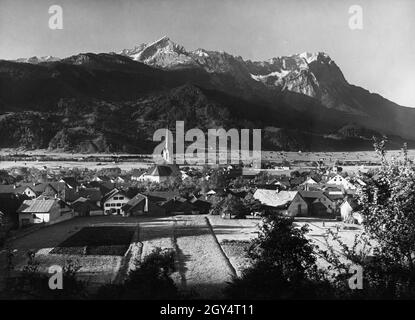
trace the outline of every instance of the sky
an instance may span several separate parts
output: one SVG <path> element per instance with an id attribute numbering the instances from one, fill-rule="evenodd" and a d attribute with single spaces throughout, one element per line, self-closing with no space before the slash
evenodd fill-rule
<path id="1" fill-rule="evenodd" d="M 276 0 L 61 0 L 0 0 L 0 59 L 14 59 L 23 57 L 53 55 L 61 58 L 82 52 L 114 52 L 143 43 L 152 42 L 164 36 L 190 50 L 201 48 L 209 50 L 220 50 L 252 60 L 265 60 L 274 57 L 304 52 L 325 51 L 340 67 L 349 83 L 361 86 L 401 105 L 415 107 L 415 0 L 292 0 L 288 1 Z M 63 30 L 50 30 L 48 23 L 51 15 L 48 11 L 51 5 L 60 5 L 63 10 Z M 348 9 L 353 5 L 359 5 L 362 9 L 363 29 L 350 29 L 349 20 L 352 16 Z"/>

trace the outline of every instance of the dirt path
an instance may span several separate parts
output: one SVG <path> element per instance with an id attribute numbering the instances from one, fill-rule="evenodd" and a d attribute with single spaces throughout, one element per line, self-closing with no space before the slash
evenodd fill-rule
<path id="1" fill-rule="evenodd" d="M 172 248 L 176 253 L 176 261 L 177 271 L 172 277 L 179 288 L 184 294 L 189 294 L 191 298 L 218 299 L 223 297 L 222 291 L 227 282 L 231 281 L 234 274 L 232 267 L 218 244 L 215 237 L 206 221 L 205 216 L 176 216 L 155 221 L 140 223 L 140 228 L 141 232 L 140 237 L 143 244 L 143 257 L 156 247 L 167 248 Z"/>
<path id="2" fill-rule="evenodd" d="M 227 282 L 231 281 L 234 273 L 216 240 L 214 235 L 208 225 L 204 216 L 182 216 L 177 218 L 174 230 L 174 238 L 178 248 L 179 274 L 181 275 L 180 284 L 181 289 L 190 293 L 198 295 L 201 298 L 208 298 L 217 299 L 222 297 L 222 291 Z"/>

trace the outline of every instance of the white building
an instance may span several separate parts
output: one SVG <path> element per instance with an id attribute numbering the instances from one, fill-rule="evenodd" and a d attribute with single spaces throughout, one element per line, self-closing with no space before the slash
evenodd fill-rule
<path id="1" fill-rule="evenodd" d="M 25 200 L 22 204 L 17 211 L 19 220 L 19 226 L 23 226 L 32 224 L 43 223 L 47 223 L 51 224 L 67 220 L 73 217 L 74 214 L 72 209 L 63 201 L 59 199 L 35 199 L 33 200 Z"/>
<path id="2" fill-rule="evenodd" d="M 254 194 L 253 197 L 258 200 L 262 204 L 271 207 L 282 207 L 289 204 L 294 198 L 298 192 L 299 191 L 281 191 L 279 192 L 275 190 L 261 189 L 257 189 Z"/>
<path id="3" fill-rule="evenodd" d="M 348 198 L 341 204 L 340 209 L 340 211 L 343 222 L 344 221 L 348 223 L 352 223 L 357 222 L 358 224 L 362 224 L 363 222 L 363 216 L 355 211 L 358 207 L 358 206 L 357 202 L 353 199 L 352 198 Z"/>
<path id="4" fill-rule="evenodd" d="M 341 175 L 337 174 L 329 180 L 328 180 L 326 184 L 329 185 L 336 185 L 341 186 L 346 190 L 354 190 L 356 189 L 355 185 L 354 185 L 348 181 L 343 177 Z"/>
<path id="5" fill-rule="evenodd" d="M 121 207 L 131 200 L 130 199 L 130 198 L 126 196 L 125 192 L 121 190 L 115 188 L 104 196 L 102 200 L 103 207 L 105 216 L 106 215 L 125 215 L 125 213 Z"/>
<path id="6" fill-rule="evenodd" d="M 176 165 L 155 165 L 155 166 L 151 168 L 146 172 L 141 175 L 138 179 L 138 181 L 145 181 L 150 182 L 161 183 L 167 181 L 176 175 L 179 177 L 183 176 L 182 175 L 180 171 Z"/>

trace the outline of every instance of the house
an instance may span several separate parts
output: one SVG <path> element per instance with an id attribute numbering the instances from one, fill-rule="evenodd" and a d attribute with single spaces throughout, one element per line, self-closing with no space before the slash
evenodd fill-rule
<path id="1" fill-rule="evenodd" d="M 347 197 L 341 205 L 340 207 L 340 211 L 343 222 L 344 221 L 348 223 L 356 223 L 361 224 L 363 221 L 363 217 L 355 211 L 359 209 L 359 206 L 356 200 L 355 200 L 351 197 Z"/>
<path id="2" fill-rule="evenodd" d="M 103 210 L 93 201 L 89 199 L 82 197 L 80 197 L 72 203 L 71 206 L 77 216 L 90 216 L 103 215 Z"/>
<path id="3" fill-rule="evenodd" d="M 59 222 L 67 220 L 73 217 L 73 210 L 63 201 L 59 199 L 34 199 L 30 200 L 25 200 L 21 205 L 17 211 L 18 214 L 19 224 L 20 227 L 32 224 L 43 223 L 53 224 Z"/>
<path id="4" fill-rule="evenodd" d="M 339 166 L 335 165 L 331 168 L 331 173 L 333 173 L 338 174 L 338 173 L 342 172 L 343 168 Z"/>
<path id="5" fill-rule="evenodd" d="M 131 178 L 129 178 L 133 181 L 139 181 L 140 178 L 145 171 L 146 170 L 140 169 L 133 169 L 131 172 Z"/>
<path id="6" fill-rule="evenodd" d="M 165 210 L 165 214 L 189 214 L 196 210 L 195 206 L 188 202 L 187 199 L 181 197 L 178 191 L 158 191 L 154 192 L 148 192 L 144 194 L 148 197 L 149 201 L 151 201 L 159 206 Z"/>
<path id="7" fill-rule="evenodd" d="M 115 180 L 112 178 L 108 176 L 100 175 L 101 176 L 96 176 L 92 178 L 92 181 L 99 182 L 115 183 Z"/>
<path id="8" fill-rule="evenodd" d="M 98 188 L 101 192 L 103 196 L 115 188 L 115 184 L 111 182 L 107 182 L 91 181 L 84 187 L 89 188 Z"/>
<path id="9" fill-rule="evenodd" d="M 172 178 L 176 176 L 181 178 L 181 174 L 180 171 L 177 166 L 178 165 L 155 165 L 155 166 L 151 168 L 145 172 L 139 177 L 138 181 L 146 181 L 150 182 L 161 183 L 167 181 Z"/>
<path id="10" fill-rule="evenodd" d="M 4 215 L 4 219 L 7 219 L 10 228 L 17 228 L 19 224 L 18 217 L 16 213 L 18 209 L 24 200 L 30 199 L 28 197 L 20 194 L 8 193 L 0 193 L 0 210 Z"/>
<path id="11" fill-rule="evenodd" d="M 160 203 L 166 202 L 170 200 L 175 198 L 180 197 L 180 193 L 177 191 L 150 191 L 152 192 L 147 192 L 143 194 L 150 198 L 151 198 L 152 201 L 156 202 L 162 204 Z"/>
<path id="12" fill-rule="evenodd" d="M 210 213 L 209 212 L 209 211 L 212 205 L 211 203 L 205 200 L 193 196 L 189 201 L 194 207 L 194 209 L 195 213 L 204 214 Z"/>
<path id="13" fill-rule="evenodd" d="M 150 215 L 148 214 L 155 215 L 166 215 L 166 210 L 151 200 L 148 196 L 139 193 L 136 195 L 122 207 L 127 216 Z"/>
<path id="14" fill-rule="evenodd" d="M 77 192 L 76 193 L 78 197 L 82 197 L 87 199 L 99 206 L 101 205 L 101 200 L 103 196 L 100 188 L 78 188 Z"/>
<path id="15" fill-rule="evenodd" d="M 187 199 L 180 197 L 176 197 L 174 198 L 169 200 L 162 204 L 162 207 L 166 210 L 166 214 L 178 215 L 181 214 L 187 214 L 198 213 L 197 209 L 194 205 L 187 201 Z"/>
<path id="16" fill-rule="evenodd" d="M 54 197 L 56 198 L 60 198 L 65 201 L 66 201 L 71 199 L 66 199 L 70 197 L 70 196 L 75 190 L 67 185 L 65 182 L 52 182 L 44 184 L 42 195 L 48 196 L 52 198 Z"/>
<path id="17" fill-rule="evenodd" d="M 283 189 L 280 185 L 276 184 L 257 184 L 255 185 L 257 189 L 262 189 L 273 190 L 277 192 L 278 192 L 278 191 Z"/>
<path id="18" fill-rule="evenodd" d="M 253 197 L 258 200 L 262 204 L 269 207 L 280 208 L 282 208 L 288 204 L 293 200 L 295 196 L 298 192 L 296 191 L 282 191 L 278 192 L 274 190 L 264 189 L 257 189 L 254 194 Z"/>
<path id="19" fill-rule="evenodd" d="M 331 195 L 338 195 L 342 196 L 345 194 L 345 190 L 344 190 L 342 185 L 335 185 L 337 184 L 332 185 L 326 184 L 323 188 L 326 194 Z"/>
<path id="20" fill-rule="evenodd" d="M 291 177 L 289 181 L 290 181 L 290 185 L 291 187 L 295 187 L 301 185 L 306 179 L 306 178 L 302 176 L 297 176 L 299 177 L 293 176 L 295 177 Z"/>
<path id="21" fill-rule="evenodd" d="M 21 193 L 25 195 L 29 198 L 33 199 L 41 195 L 45 190 L 46 185 L 43 183 L 35 183 L 31 184 L 23 186 L 20 187 Z"/>
<path id="22" fill-rule="evenodd" d="M 59 182 L 64 183 L 66 184 L 68 188 L 73 189 L 74 189 L 78 186 L 79 186 L 78 182 L 77 182 L 75 177 L 64 177 L 60 179 Z"/>
<path id="23" fill-rule="evenodd" d="M 125 191 L 115 188 L 105 195 L 101 201 L 104 211 L 105 215 L 125 215 L 125 213 L 123 209 L 122 208 L 124 204 L 128 203 L 131 199 L 126 195 Z"/>
<path id="24" fill-rule="evenodd" d="M 138 215 L 142 215 L 148 213 L 149 210 L 148 205 L 148 197 L 139 193 L 136 195 L 130 200 L 125 204 L 124 204 L 122 208 L 125 213 L 129 216 Z"/>
<path id="25" fill-rule="evenodd" d="M 329 185 L 337 185 L 342 187 L 343 189 L 348 190 L 354 190 L 356 189 L 355 185 L 351 183 L 339 174 L 336 174 L 335 176 L 328 180 L 326 184 Z"/>
<path id="26" fill-rule="evenodd" d="M 317 217 L 326 216 L 333 217 L 335 212 L 335 208 L 334 204 L 327 196 L 324 192 L 320 191 L 304 191 L 300 190 L 302 191 L 298 191 L 287 210 L 287 215 L 294 217 L 297 216 L 313 216 Z"/>
<path id="27" fill-rule="evenodd" d="M 304 185 L 311 184 L 317 184 L 317 180 L 316 182 L 312 177 L 308 177 L 302 184 Z"/>
<path id="28" fill-rule="evenodd" d="M 114 183 L 120 184 L 124 183 L 129 179 L 125 176 L 117 176 L 117 177 L 113 179 Z"/>

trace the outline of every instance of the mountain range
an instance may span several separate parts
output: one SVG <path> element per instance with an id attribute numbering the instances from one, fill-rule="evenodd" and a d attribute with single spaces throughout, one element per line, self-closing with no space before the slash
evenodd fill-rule
<path id="1" fill-rule="evenodd" d="M 154 42 L 140 45 L 114 53 L 82 53 L 61 59 L 54 57 L 34 57 L 12 61 L 0 60 L 0 147 L 47 148 L 57 150 L 84 152 L 150 152 L 154 146 L 152 139 L 153 131 L 165 126 L 174 127 L 175 120 L 183 120 L 187 129 L 197 127 L 206 130 L 210 128 L 262 128 L 262 149 L 292 151 L 303 150 L 313 151 L 368 150 L 372 148 L 371 136 L 388 135 L 390 148 L 399 148 L 405 140 L 411 148 L 415 143 L 415 133 L 411 130 L 415 122 L 415 109 L 398 105 L 378 95 L 348 83 L 339 67 L 329 55 L 322 52 L 297 54 L 260 61 L 252 61 L 220 51 L 200 49 L 189 51 L 172 41 L 166 36 Z"/>

